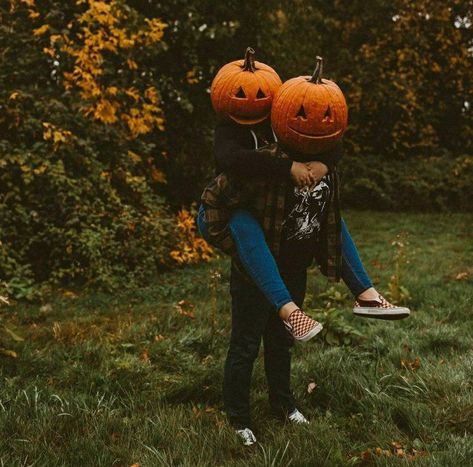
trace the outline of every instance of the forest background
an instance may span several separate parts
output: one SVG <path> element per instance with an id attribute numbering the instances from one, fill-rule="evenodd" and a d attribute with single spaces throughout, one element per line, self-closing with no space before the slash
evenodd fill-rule
<path id="1" fill-rule="evenodd" d="M 241 57 L 247 45 L 256 49 L 258 59 L 275 67 L 283 80 L 311 72 L 316 54 L 325 57 L 325 76 L 336 81 L 345 93 L 349 108 L 349 126 L 345 139 L 346 153 L 341 165 L 343 177 L 342 201 L 346 208 L 398 211 L 471 211 L 473 206 L 472 109 L 473 1 L 450 0 L 276 1 L 144 0 L 96 1 L 10 0 L 0 4 L 0 296 L 34 299 L 54 285 L 69 287 L 85 284 L 110 290 L 143 282 L 166 269 L 211 258 L 212 252 L 195 231 L 194 212 L 202 189 L 213 173 L 212 141 L 215 119 L 208 94 L 212 78 L 223 64 Z"/>

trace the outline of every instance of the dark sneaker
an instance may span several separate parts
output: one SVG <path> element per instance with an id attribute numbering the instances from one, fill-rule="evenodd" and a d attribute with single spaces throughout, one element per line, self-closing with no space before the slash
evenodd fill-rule
<path id="1" fill-rule="evenodd" d="M 309 422 L 300 411 L 296 408 L 292 413 L 288 415 L 288 420 L 294 423 L 299 424 L 309 424 Z"/>
<path id="2" fill-rule="evenodd" d="M 248 446 L 250 446 L 256 443 L 256 439 L 251 429 L 247 428 L 243 428 L 245 429 L 240 429 L 236 430 L 237 435 L 240 437 L 243 442 L 243 445 Z"/>
<path id="3" fill-rule="evenodd" d="M 355 303 L 353 310 L 353 313 L 358 316 L 363 317 L 390 320 L 397 320 L 405 318 L 410 315 L 410 310 L 405 307 L 399 307 L 388 302 L 385 298 L 378 294 L 378 300 L 371 300 L 367 301 L 358 299 Z"/>
<path id="4" fill-rule="evenodd" d="M 309 340 L 318 334 L 323 328 L 322 324 L 316 321 L 307 315 L 300 309 L 295 309 L 289 316 L 287 320 L 283 320 L 284 325 L 289 332 L 296 340 L 304 342 Z"/>

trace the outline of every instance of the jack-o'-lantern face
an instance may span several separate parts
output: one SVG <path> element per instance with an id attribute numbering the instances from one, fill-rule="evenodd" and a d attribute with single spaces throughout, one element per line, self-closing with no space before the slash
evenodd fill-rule
<path id="1" fill-rule="evenodd" d="M 218 115 L 225 118 L 230 118 L 240 124 L 251 125 L 264 121 L 270 114 L 272 101 L 275 93 L 282 83 L 276 72 L 270 67 L 254 60 L 254 49 L 247 48 L 244 60 L 234 61 L 221 68 L 212 82 L 211 91 L 211 98 L 213 106 Z"/>
<path id="2" fill-rule="evenodd" d="M 279 90 L 273 102 L 271 117 L 273 128 L 281 144 L 288 149 L 310 155 L 314 155 L 330 149 L 341 137 L 347 126 L 347 108 L 345 99 L 341 90 L 334 82 L 320 78 L 322 67 L 322 58 L 317 57 L 317 66 L 312 77 L 301 76 L 287 81 Z"/>

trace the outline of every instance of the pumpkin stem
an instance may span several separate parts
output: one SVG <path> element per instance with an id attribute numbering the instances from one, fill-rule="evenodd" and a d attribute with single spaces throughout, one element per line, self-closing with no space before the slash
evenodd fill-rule
<path id="1" fill-rule="evenodd" d="M 321 84 L 321 77 L 323 69 L 323 61 L 322 57 L 318 56 L 316 58 L 316 66 L 312 75 L 308 80 L 309 82 L 317 84 Z"/>
<path id="2" fill-rule="evenodd" d="M 244 72 L 245 71 L 255 72 L 256 70 L 255 61 L 255 57 L 254 59 L 255 52 L 253 48 L 249 47 L 247 47 L 245 54 L 244 63 L 242 68 Z"/>

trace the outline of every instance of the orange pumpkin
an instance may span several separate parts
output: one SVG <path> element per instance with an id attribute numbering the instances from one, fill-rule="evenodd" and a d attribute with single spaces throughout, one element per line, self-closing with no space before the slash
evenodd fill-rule
<path id="1" fill-rule="evenodd" d="M 263 63 L 255 61 L 253 48 L 247 47 L 244 60 L 238 60 L 227 64 L 220 69 L 213 81 L 211 87 L 211 100 L 216 113 L 223 118 L 230 118 L 239 124 L 250 125 L 264 121 L 270 114 L 274 95 L 282 83 L 274 69 Z"/>
<path id="2" fill-rule="evenodd" d="M 340 139 L 346 128 L 348 113 L 346 102 L 343 94 L 339 87 L 332 81 L 321 78 L 322 73 L 323 61 L 322 57 L 317 57 L 317 64 L 312 76 L 300 76 L 286 81 L 279 89 L 274 99 L 271 114 L 272 126 L 279 141 L 284 148 L 305 154 L 314 155 L 330 149 Z"/>

